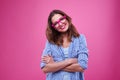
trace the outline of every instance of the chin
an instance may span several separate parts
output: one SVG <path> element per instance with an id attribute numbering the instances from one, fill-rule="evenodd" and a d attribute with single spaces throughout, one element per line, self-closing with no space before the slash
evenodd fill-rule
<path id="1" fill-rule="evenodd" d="M 65 30 L 61 30 L 58 32 L 65 32 L 69 29 L 63 29 Z"/>
<path id="2" fill-rule="evenodd" d="M 62 30 L 63 29 L 57 30 L 60 32 L 66 32 L 68 29 L 69 28 L 67 24 L 66 27 L 66 28 Z"/>

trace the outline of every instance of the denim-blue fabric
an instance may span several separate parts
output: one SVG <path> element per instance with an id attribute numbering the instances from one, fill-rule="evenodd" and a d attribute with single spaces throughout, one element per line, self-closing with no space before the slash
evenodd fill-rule
<path id="1" fill-rule="evenodd" d="M 78 37 L 72 37 L 72 42 L 70 44 L 68 52 L 69 54 L 68 53 L 68 58 L 76 58 L 78 59 L 78 63 L 83 69 L 87 69 L 88 65 L 88 50 L 85 36 L 82 34 Z M 49 43 L 47 40 L 46 45 L 43 51 L 42 56 L 47 55 L 48 55 L 48 54 L 52 56 L 55 62 L 57 62 L 65 60 L 64 52 L 62 48 L 62 46 L 58 46 L 54 44 L 50 43 Z M 60 70 L 56 72 L 51 72 L 46 74 L 46 80 L 64 80 L 64 76 L 66 72 L 62 70 Z M 70 77 L 69 80 L 84 80 L 84 73 L 82 72 L 69 72 Z M 41 68 L 43 68 L 46 64 L 47 63 L 41 62 L 40 65 Z"/>

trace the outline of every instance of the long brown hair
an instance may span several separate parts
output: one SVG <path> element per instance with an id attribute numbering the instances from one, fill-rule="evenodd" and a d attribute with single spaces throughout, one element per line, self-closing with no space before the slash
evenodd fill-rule
<path id="1" fill-rule="evenodd" d="M 71 19 L 72 21 L 71 16 L 70 18 L 67 14 L 60 10 L 54 10 L 52 11 L 51 11 L 48 18 L 48 22 L 46 30 L 46 36 L 49 42 L 55 44 L 59 46 L 62 45 L 63 41 L 63 39 L 61 38 L 63 38 L 61 34 L 61 32 L 59 32 L 56 30 L 54 30 L 56 29 L 52 27 L 52 20 L 51 22 L 52 17 L 56 14 L 59 14 L 63 16 L 66 16 L 67 21 L 68 19 L 69 27 L 67 31 L 68 39 L 71 43 L 72 39 L 72 37 L 79 37 L 79 34 L 74 25 L 73 26 Z"/>

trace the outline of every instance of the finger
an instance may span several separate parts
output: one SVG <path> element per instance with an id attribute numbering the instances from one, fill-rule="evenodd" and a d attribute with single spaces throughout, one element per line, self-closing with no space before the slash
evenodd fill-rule
<path id="1" fill-rule="evenodd" d="M 51 59 L 50 58 L 42 58 L 42 61 L 46 61 Z"/>
<path id="2" fill-rule="evenodd" d="M 42 59 L 49 59 L 51 57 L 42 57 Z"/>
<path id="3" fill-rule="evenodd" d="M 49 63 L 50 59 L 45 60 L 47 59 L 41 61 L 44 61 L 42 62 Z"/>
<path id="4" fill-rule="evenodd" d="M 47 63 L 47 61 L 42 61 L 45 63 Z"/>
<path id="5" fill-rule="evenodd" d="M 48 58 L 42 58 L 42 60 L 48 60 Z"/>
<path id="6" fill-rule="evenodd" d="M 46 55 L 41 56 L 44 57 L 48 55 Z"/>
<path id="7" fill-rule="evenodd" d="M 48 54 L 49 58 L 53 58 L 50 54 L 49 56 Z"/>
<path id="8" fill-rule="evenodd" d="M 49 57 L 52 57 L 50 56 L 52 55 L 48 54 Z"/>

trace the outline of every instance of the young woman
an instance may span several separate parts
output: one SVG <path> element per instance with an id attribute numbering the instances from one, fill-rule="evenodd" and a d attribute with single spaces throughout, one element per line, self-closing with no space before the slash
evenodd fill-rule
<path id="1" fill-rule="evenodd" d="M 47 73 L 46 80 L 84 80 L 84 73 L 83 73 L 86 68 L 87 70 L 88 58 L 88 51 L 85 36 L 83 34 L 79 34 L 76 29 L 74 25 L 72 23 L 71 19 L 67 14 L 60 10 L 53 10 L 49 15 L 48 19 L 48 23 L 46 31 L 47 42 L 46 43 L 45 49 L 43 51 L 41 64 L 41 68 L 43 72 Z"/>

